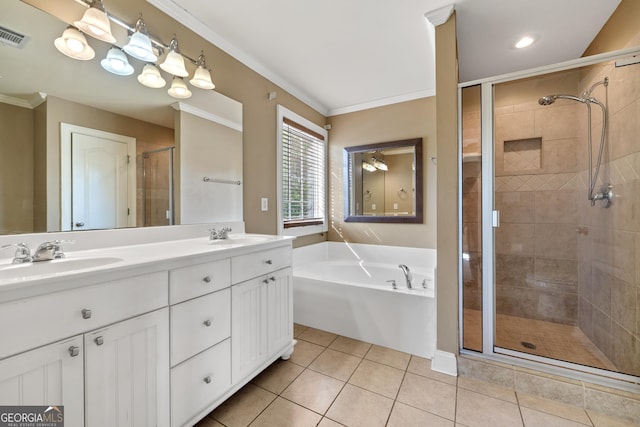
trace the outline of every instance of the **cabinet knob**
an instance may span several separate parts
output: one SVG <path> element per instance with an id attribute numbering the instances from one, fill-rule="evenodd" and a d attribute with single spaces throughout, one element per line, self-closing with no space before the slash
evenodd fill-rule
<path id="1" fill-rule="evenodd" d="M 75 357 L 79 355 L 80 351 L 79 347 L 77 346 L 70 346 L 68 349 L 69 353 L 71 357 Z"/>
<path id="2" fill-rule="evenodd" d="M 212 325 L 212 321 L 209 319 L 208 319 L 203 322 L 204 326 L 209 327 Z"/>
<path id="3" fill-rule="evenodd" d="M 212 380 L 211 376 L 206 376 L 203 380 L 206 384 L 210 384 Z"/>
<path id="4" fill-rule="evenodd" d="M 263 281 L 263 283 L 268 284 L 269 283 L 269 279 L 267 278 L 266 277 Z"/>
<path id="5" fill-rule="evenodd" d="M 102 336 L 99 336 L 95 338 L 94 341 L 96 345 L 100 346 L 104 344 L 104 340 Z"/>
<path id="6" fill-rule="evenodd" d="M 273 276 L 272 275 L 269 279 L 270 281 L 275 282 L 276 280 L 277 279 Z"/>
<path id="7" fill-rule="evenodd" d="M 268 264 L 270 265 L 273 264 L 272 260 L 270 259 L 269 259 L 265 261 L 267 265 Z"/>
<path id="8" fill-rule="evenodd" d="M 80 221 L 78 222 L 76 222 L 75 225 L 77 227 L 82 227 L 86 224 L 84 222 Z"/>
<path id="9" fill-rule="evenodd" d="M 82 312 L 82 318 L 85 319 L 90 319 L 92 315 L 92 314 L 91 310 L 87 309 L 82 309 L 81 314 Z"/>
<path id="10" fill-rule="evenodd" d="M 208 274 L 207 276 L 206 276 L 201 280 L 206 283 L 210 283 L 212 279 L 211 278 Z"/>

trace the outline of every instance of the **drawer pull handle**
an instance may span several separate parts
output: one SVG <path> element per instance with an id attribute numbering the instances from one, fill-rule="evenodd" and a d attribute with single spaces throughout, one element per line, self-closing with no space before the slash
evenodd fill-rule
<path id="1" fill-rule="evenodd" d="M 81 314 L 82 312 L 82 318 L 85 319 L 90 319 L 92 315 L 92 311 L 88 309 L 82 309 Z"/>
<path id="2" fill-rule="evenodd" d="M 271 259 L 267 259 L 269 260 L 266 260 L 266 264 L 270 264 L 269 265 L 273 264 L 272 260 Z"/>
<path id="3" fill-rule="evenodd" d="M 208 319 L 203 322 L 204 326 L 209 327 L 212 325 L 212 321 L 209 319 Z"/>
<path id="4" fill-rule="evenodd" d="M 201 280 L 206 283 L 210 283 L 212 279 L 211 278 L 208 274 L 207 276 L 206 276 Z"/>
<path id="5" fill-rule="evenodd" d="M 203 379 L 203 380 L 206 384 L 210 384 L 212 380 L 211 376 L 208 376 Z"/>
<path id="6" fill-rule="evenodd" d="M 272 275 L 269 279 L 270 281 L 275 282 L 276 280 L 277 279 L 273 276 Z"/>
<path id="7" fill-rule="evenodd" d="M 104 340 L 102 336 L 99 336 L 95 338 L 94 341 L 97 346 L 100 346 L 104 344 Z"/>
<path id="8" fill-rule="evenodd" d="M 71 357 L 75 357 L 79 355 L 80 351 L 79 347 L 77 346 L 70 346 L 68 349 L 69 353 Z"/>

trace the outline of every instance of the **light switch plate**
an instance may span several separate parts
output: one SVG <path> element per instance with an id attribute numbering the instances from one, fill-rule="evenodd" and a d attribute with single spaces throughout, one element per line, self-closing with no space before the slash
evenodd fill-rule
<path id="1" fill-rule="evenodd" d="M 268 198 L 261 198 L 261 211 L 268 211 Z"/>

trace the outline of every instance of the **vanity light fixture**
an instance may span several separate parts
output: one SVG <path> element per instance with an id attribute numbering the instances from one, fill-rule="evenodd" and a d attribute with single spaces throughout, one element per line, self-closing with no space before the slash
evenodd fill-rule
<path id="1" fill-rule="evenodd" d="M 378 159 L 374 157 L 372 157 L 372 164 L 376 169 L 384 171 L 388 171 L 388 167 L 384 160 L 382 159 Z"/>
<path id="2" fill-rule="evenodd" d="M 139 82 L 143 85 L 147 87 L 154 88 L 161 88 L 166 85 L 166 81 L 162 77 L 159 71 L 155 65 L 151 64 L 146 64 L 143 69 L 141 73 L 137 78 Z"/>
<path id="3" fill-rule="evenodd" d="M 90 4 L 90 6 L 84 14 L 81 20 L 74 22 L 74 25 L 83 32 L 99 40 L 109 43 L 115 43 L 115 38 L 112 34 L 109 18 L 105 10 L 102 0 L 93 0 Z"/>
<path id="4" fill-rule="evenodd" d="M 124 52 L 133 57 L 144 62 L 155 62 L 158 58 L 154 52 L 150 39 L 147 33 L 145 24 L 141 17 L 136 21 L 135 30 L 131 35 L 128 44 L 123 47 Z"/>
<path id="5" fill-rule="evenodd" d="M 188 98 L 192 96 L 191 92 L 184 81 L 181 77 L 174 76 L 172 82 L 171 86 L 168 91 L 169 95 L 175 98 L 184 99 Z"/>
<path id="6" fill-rule="evenodd" d="M 66 28 L 61 37 L 55 39 L 54 44 L 59 51 L 68 57 L 79 60 L 91 60 L 95 55 L 95 51 L 88 44 L 83 34 L 76 28 L 71 26 L 70 26 Z"/>
<path id="7" fill-rule="evenodd" d="M 189 73 L 186 70 L 183 56 L 179 52 L 179 48 L 177 39 L 175 35 L 174 35 L 169 45 L 169 52 L 168 52 L 164 62 L 160 64 L 160 68 L 172 75 L 180 77 L 187 77 Z"/>
<path id="8" fill-rule="evenodd" d="M 367 171 L 370 172 L 374 172 L 377 170 L 375 166 L 374 167 L 371 163 L 364 161 L 362 163 L 362 168 Z"/>
<path id="9" fill-rule="evenodd" d="M 132 66 L 130 65 L 126 56 L 123 51 L 119 48 L 114 46 L 107 52 L 107 56 L 101 61 L 101 66 L 107 71 L 114 74 L 119 75 L 126 76 L 132 74 L 134 70 Z"/>
<path id="10" fill-rule="evenodd" d="M 211 77 L 210 71 L 208 68 L 207 70 L 204 54 L 202 51 L 196 62 L 197 68 L 192 79 L 190 81 L 191 84 L 196 87 L 202 89 L 214 89 L 215 87 Z"/>

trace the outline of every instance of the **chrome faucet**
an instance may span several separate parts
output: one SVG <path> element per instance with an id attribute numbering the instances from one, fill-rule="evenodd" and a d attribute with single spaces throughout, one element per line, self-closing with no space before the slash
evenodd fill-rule
<path id="1" fill-rule="evenodd" d="M 56 240 L 52 241 L 48 241 L 41 244 L 38 247 L 35 251 L 31 261 L 35 262 L 47 261 L 50 260 L 64 258 L 65 255 L 62 249 L 61 242 L 60 240 Z"/>
<path id="2" fill-rule="evenodd" d="M 26 243 L 12 243 L 14 244 L 9 244 L 1 246 L 0 249 L 8 248 L 11 247 L 15 247 L 16 249 L 12 263 L 15 264 L 27 263 L 32 261 L 30 250 Z"/>
<path id="3" fill-rule="evenodd" d="M 407 288 L 410 289 L 412 288 L 412 275 L 410 270 L 409 267 L 403 264 L 400 264 L 399 267 L 405 275 L 406 283 Z"/>
<path id="4" fill-rule="evenodd" d="M 232 231 L 233 230 L 229 227 L 225 227 L 217 231 L 215 228 L 213 228 L 209 230 L 210 234 L 209 240 L 215 240 L 228 239 L 228 233 Z"/>

